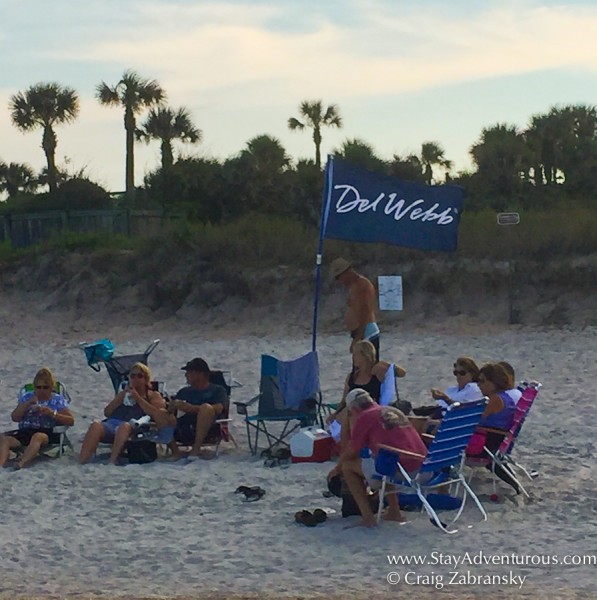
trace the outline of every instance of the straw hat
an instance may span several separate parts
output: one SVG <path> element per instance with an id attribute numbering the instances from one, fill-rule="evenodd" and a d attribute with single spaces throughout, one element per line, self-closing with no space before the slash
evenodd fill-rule
<path id="1" fill-rule="evenodd" d="M 335 279 L 338 277 L 352 266 L 350 262 L 349 262 L 343 258 L 339 257 L 332 261 L 329 268 L 330 272 L 330 278 Z"/>

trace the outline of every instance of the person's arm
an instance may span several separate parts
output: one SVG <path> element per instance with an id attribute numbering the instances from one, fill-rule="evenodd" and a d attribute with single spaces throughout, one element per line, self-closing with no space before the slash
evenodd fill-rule
<path id="1" fill-rule="evenodd" d="M 504 409 L 504 404 L 502 400 L 498 394 L 491 394 L 489 397 L 489 401 L 483 414 L 482 419 L 486 418 L 493 414 L 499 413 L 500 411 Z"/>
<path id="2" fill-rule="evenodd" d="M 19 403 L 16 407 L 11 414 L 11 418 L 13 422 L 20 422 L 33 406 L 37 404 L 38 400 L 35 394 L 31 394 L 33 395 L 27 400 Z"/>
<path id="3" fill-rule="evenodd" d="M 49 417 L 54 420 L 54 426 L 64 426 L 69 427 L 74 425 L 74 415 L 69 409 L 65 399 L 60 395 L 57 399 L 55 396 L 52 402 L 56 408 L 52 408 L 49 406 L 40 406 L 39 409 L 40 414 Z"/>
<path id="4" fill-rule="evenodd" d="M 341 400 L 336 409 L 332 414 L 328 416 L 326 420 L 328 424 L 334 421 L 340 412 L 346 408 L 346 396 L 348 392 L 348 383 L 350 375 L 348 375 L 345 380 L 343 392 Z"/>
<path id="5" fill-rule="evenodd" d="M 370 320 L 370 316 L 374 310 L 371 304 L 371 284 L 367 279 L 363 278 L 356 281 L 351 296 L 351 307 L 355 318 L 357 322 L 353 342 L 359 341 L 363 339 L 366 325 Z"/>
<path id="6" fill-rule="evenodd" d="M 122 405 L 125 396 L 127 392 L 125 389 L 117 394 L 111 402 L 105 407 L 104 412 L 105 417 L 109 418 L 118 406 Z"/>

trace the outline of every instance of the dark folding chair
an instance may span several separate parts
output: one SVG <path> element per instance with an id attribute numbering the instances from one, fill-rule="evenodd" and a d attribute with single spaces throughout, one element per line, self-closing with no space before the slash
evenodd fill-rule
<path id="1" fill-rule="evenodd" d="M 249 446 L 253 455 L 257 453 L 260 432 L 264 434 L 268 445 L 266 451 L 278 445 L 289 448 L 288 438 L 299 428 L 311 426 L 315 423 L 321 411 L 322 403 L 319 387 L 319 375 L 317 355 L 314 351 L 294 361 L 283 362 L 269 355 L 261 355 L 260 393 L 246 402 L 234 402 L 237 408 L 237 412 L 245 417 L 245 421 Z M 300 401 L 289 404 L 289 392 L 292 388 L 301 389 L 304 393 L 296 398 Z M 286 372 L 283 386 L 280 380 L 280 367 L 291 367 Z M 249 408 L 257 402 L 257 414 L 249 415 Z M 304 360 L 302 369 L 292 369 L 292 364 Z M 271 430 L 274 424 L 282 425 L 282 430 L 277 432 Z"/>

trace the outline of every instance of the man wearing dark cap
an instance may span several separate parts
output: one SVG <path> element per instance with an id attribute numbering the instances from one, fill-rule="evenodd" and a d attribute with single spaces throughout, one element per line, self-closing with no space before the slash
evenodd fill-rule
<path id="1" fill-rule="evenodd" d="M 330 277 L 348 288 L 347 308 L 345 314 L 345 321 L 346 327 L 350 333 L 352 340 L 350 347 L 350 353 L 356 341 L 367 340 L 373 344 L 376 350 L 377 359 L 379 360 L 379 347 L 380 331 L 376 321 L 376 295 L 375 288 L 369 279 L 355 271 L 350 262 L 341 257 L 335 259 L 330 265 Z"/>
<path id="2" fill-rule="evenodd" d="M 181 368 L 186 372 L 186 377 L 188 384 L 177 392 L 170 404 L 173 409 L 185 413 L 178 418 L 173 442 L 171 446 L 174 456 L 180 455 L 178 444 L 192 446 L 189 456 L 198 456 L 202 445 L 208 433 L 216 418 L 222 414 L 228 402 L 226 391 L 223 387 L 210 382 L 210 370 L 206 361 L 201 358 L 194 358 Z"/>

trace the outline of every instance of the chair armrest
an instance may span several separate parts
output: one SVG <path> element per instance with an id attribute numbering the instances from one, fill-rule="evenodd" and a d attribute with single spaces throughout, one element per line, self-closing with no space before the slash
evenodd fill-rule
<path id="1" fill-rule="evenodd" d="M 378 447 L 389 451 L 414 457 L 418 458 L 425 459 L 425 455 L 403 449 L 398 448 L 383 444 L 379 444 Z"/>
<path id="2" fill-rule="evenodd" d="M 247 408 L 255 403 L 260 398 L 260 393 L 246 402 L 238 401 L 233 401 L 233 404 L 236 406 L 238 414 L 245 415 L 247 414 Z"/>
<path id="3" fill-rule="evenodd" d="M 219 424 L 225 423 L 232 422 L 233 419 L 231 418 L 221 418 L 214 420 L 214 423 Z"/>
<path id="4" fill-rule="evenodd" d="M 55 433 L 62 434 L 60 433 L 65 433 L 70 427 L 71 426 L 61 425 L 59 426 L 55 426 L 52 428 L 52 432 Z"/>
<path id="5" fill-rule="evenodd" d="M 402 367 L 399 365 L 394 364 L 394 371 L 395 377 L 401 378 L 405 376 L 406 374 L 406 370 Z"/>
<path id="6" fill-rule="evenodd" d="M 507 435 L 509 432 L 507 430 L 503 430 L 489 427 L 480 426 L 476 429 L 489 433 L 495 433 L 501 435 Z"/>
<path id="7" fill-rule="evenodd" d="M 421 436 L 422 437 L 429 438 L 427 439 L 433 440 L 435 437 L 435 435 L 430 434 L 426 433 L 422 433 Z"/>

